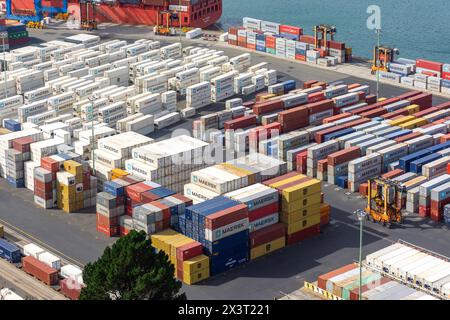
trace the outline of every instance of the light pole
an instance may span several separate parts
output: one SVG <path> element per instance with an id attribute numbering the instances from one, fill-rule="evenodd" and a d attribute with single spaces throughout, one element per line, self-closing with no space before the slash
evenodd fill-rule
<path id="1" fill-rule="evenodd" d="M 359 286 L 358 290 L 359 296 L 359 300 L 362 300 L 362 256 L 363 236 L 363 221 L 367 215 L 366 211 L 364 210 L 359 209 L 354 212 L 356 215 L 358 219 L 360 224 L 359 243 Z"/>
<path id="2" fill-rule="evenodd" d="M 376 65 L 379 66 L 380 60 L 379 57 L 380 39 L 381 29 L 379 28 L 376 29 L 377 37 L 377 58 Z M 380 79 L 379 74 L 379 67 L 378 67 L 376 71 L 377 80 L 377 84 L 376 93 L 377 101 L 378 103 L 379 95 L 379 83 Z"/>
<path id="3" fill-rule="evenodd" d="M 90 102 L 90 108 L 88 114 L 90 115 L 91 119 L 91 151 L 93 167 L 92 166 L 94 176 L 95 174 L 95 164 L 94 149 L 95 143 L 94 124 L 94 96 L 91 96 L 88 98 Z"/>
<path id="4" fill-rule="evenodd" d="M 8 33 L 6 32 L 2 32 L 1 31 L 0 36 L 2 39 L 3 60 L 3 64 L 2 64 L 4 75 L 4 93 L 5 97 L 3 98 L 7 98 L 7 89 L 6 64 L 6 57 L 5 42 L 5 38 L 8 37 Z"/>

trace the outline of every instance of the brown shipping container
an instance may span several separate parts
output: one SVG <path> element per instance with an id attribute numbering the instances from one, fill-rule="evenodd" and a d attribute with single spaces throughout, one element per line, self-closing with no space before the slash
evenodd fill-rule
<path id="1" fill-rule="evenodd" d="M 352 128 L 352 127 L 360 125 L 372 121 L 368 118 L 360 118 L 362 119 L 353 120 L 355 121 L 348 122 L 342 125 L 343 127 L 348 128 Z"/>
<path id="2" fill-rule="evenodd" d="M 29 137 L 24 137 L 22 138 L 18 138 L 13 140 L 12 143 L 13 149 L 14 149 L 21 152 L 29 152 L 30 150 L 30 144 L 34 142 L 33 138 Z"/>
<path id="3" fill-rule="evenodd" d="M 206 215 L 205 222 L 205 227 L 208 229 L 213 230 L 224 226 L 243 219 L 248 218 L 248 207 L 244 204 L 240 204 L 235 206 L 234 206 L 207 216 Z"/>
<path id="4" fill-rule="evenodd" d="M 328 165 L 334 166 L 337 165 L 350 161 L 357 158 L 361 156 L 361 151 L 359 147 L 355 146 L 330 154 L 327 158 L 328 162 Z"/>
<path id="5" fill-rule="evenodd" d="M 268 113 L 272 113 L 281 110 L 283 110 L 284 106 L 284 105 L 283 101 L 279 100 L 270 100 L 268 101 L 260 102 L 256 103 L 253 107 L 253 111 L 255 115 L 260 115 Z"/>
<path id="6" fill-rule="evenodd" d="M 34 276 L 40 280 L 48 285 L 54 285 L 58 284 L 58 271 L 55 269 L 50 267 L 44 263 L 38 260 L 31 256 L 27 256 L 22 259 L 22 264 L 24 271 Z"/>
<path id="7" fill-rule="evenodd" d="M 365 101 L 365 102 L 369 104 L 369 105 L 372 104 L 376 103 L 377 99 L 376 95 L 372 94 L 370 94 L 366 96 Z"/>
<path id="8" fill-rule="evenodd" d="M 330 279 L 334 277 L 354 269 L 357 268 L 357 264 L 350 264 L 340 268 L 319 276 L 318 279 L 318 287 L 324 290 L 326 290 L 326 282 Z"/>
<path id="9" fill-rule="evenodd" d="M 399 98 L 401 100 L 409 99 L 409 98 L 419 95 L 423 93 L 422 91 L 414 90 L 415 91 L 410 91 L 405 93 L 398 96 L 396 97 Z"/>
<path id="10" fill-rule="evenodd" d="M 323 119 L 323 124 L 325 124 L 339 120 L 344 119 L 353 115 L 350 113 L 344 112 L 346 113 L 343 113 L 329 117 Z"/>
<path id="11" fill-rule="evenodd" d="M 285 229 L 284 224 L 281 223 L 277 223 L 261 229 L 250 233 L 250 247 L 253 248 L 269 242 L 284 236 L 285 234 Z"/>
<path id="12" fill-rule="evenodd" d="M 320 172 L 327 172 L 328 163 L 328 159 L 322 159 L 317 162 L 317 171 Z"/>
<path id="13" fill-rule="evenodd" d="M 399 143 L 403 142 L 416 138 L 423 135 L 422 134 L 422 133 L 416 131 L 406 135 L 399 137 L 395 139 L 394 140 Z"/>
<path id="14" fill-rule="evenodd" d="M 298 129 L 303 128 L 309 125 L 308 110 L 305 106 L 299 106 L 301 107 L 296 107 L 285 111 L 279 112 L 278 117 L 278 121 L 281 125 L 282 131 L 283 133 Z"/>
<path id="15" fill-rule="evenodd" d="M 358 83 L 352 83 L 354 84 L 349 84 L 348 86 L 348 90 L 350 90 L 358 88 L 362 85 Z"/>
<path id="16" fill-rule="evenodd" d="M 428 108 L 424 110 L 417 112 L 413 114 L 411 114 L 415 117 L 422 117 L 429 114 L 440 110 L 436 107 L 431 107 L 429 108 Z"/>
<path id="17" fill-rule="evenodd" d="M 321 87 L 322 89 L 326 89 L 327 87 L 327 83 L 325 82 L 318 82 L 314 83 L 311 87 L 312 88 L 317 87 Z"/>
<path id="18" fill-rule="evenodd" d="M 314 138 L 315 142 L 319 143 L 323 143 L 325 135 L 339 131 L 346 128 L 342 125 L 338 125 L 338 126 L 331 127 L 327 129 L 317 132 L 314 134 Z"/>
<path id="19" fill-rule="evenodd" d="M 60 280 L 60 285 L 61 291 L 64 295 L 72 300 L 78 300 L 81 292 L 82 287 L 77 283 L 70 279 L 62 279 L 64 280 Z"/>
<path id="20" fill-rule="evenodd" d="M 450 107 L 450 101 L 446 102 L 445 102 L 434 107 L 437 108 L 438 110 L 449 109 Z"/>
<path id="21" fill-rule="evenodd" d="M 359 187 L 359 191 L 360 195 L 365 196 L 365 198 L 368 194 L 368 184 L 366 181 L 365 183 L 361 183 Z"/>
<path id="22" fill-rule="evenodd" d="M 317 80 L 310 80 L 303 83 L 303 88 L 306 89 L 311 88 L 312 85 L 318 82 Z"/>
<path id="23" fill-rule="evenodd" d="M 390 171 L 386 173 L 381 176 L 384 179 L 392 179 L 405 173 L 404 172 L 402 169 L 396 169 L 391 171 Z"/>
<path id="24" fill-rule="evenodd" d="M 313 103 L 308 104 L 304 106 L 304 107 L 308 109 L 310 115 L 322 112 L 333 109 L 334 107 L 334 101 L 330 99 L 326 99 L 328 100 L 324 100 Z"/>
<path id="25" fill-rule="evenodd" d="M 384 119 L 393 119 L 394 117 L 401 116 L 405 116 L 409 115 L 409 111 L 407 109 L 403 108 L 395 111 L 384 114 L 379 117 L 382 117 Z"/>
<path id="26" fill-rule="evenodd" d="M 382 115 L 387 113 L 387 111 L 385 108 L 381 107 L 380 108 L 372 109 L 374 110 L 364 112 L 360 114 L 361 117 L 365 117 L 370 118 L 378 117 Z"/>
<path id="27" fill-rule="evenodd" d="M 296 172 L 289 172 L 289 173 L 267 180 L 266 180 L 262 182 L 263 184 L 268 186 L 270 185 L 284 180 L 295 176 L 304 176 Z"/>
<path id="28" fill-rule="evenodd" d="M 420 106 L 420 110 L 423 110 L 428 108 L 432 106 L 432 94 L 430 93 L 422 93 L 422 94 L 414 96 L 406 100 L 409 100 L 411 104 L 415 104 Z"/>

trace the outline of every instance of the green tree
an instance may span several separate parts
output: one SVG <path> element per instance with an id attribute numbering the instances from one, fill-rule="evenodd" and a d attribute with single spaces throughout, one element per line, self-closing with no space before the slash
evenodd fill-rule
<path id="1" fill-rule="evenodd" d="M 123 300 L 186 300 L 185 293 L 178 294 L 182 284 L 174 276 L 174 266 L 169 260 L 167 255 L 163 252 L 154 252 L 151 242 L 143 231 L 139 232 L 131 231 L 128 235 L 117 240 L 111 247 L 107 247 L 101 257 L 96 261 L 85 266 L 83 273 L 83 279 L 86 286 L 81 290 L 80 300 L 108 300 L 112 299 Z"/>

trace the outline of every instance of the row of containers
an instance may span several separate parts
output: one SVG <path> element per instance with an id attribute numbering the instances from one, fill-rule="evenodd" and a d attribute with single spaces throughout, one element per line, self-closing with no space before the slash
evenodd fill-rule
<path id="1" fill-rule="evenodd" d="M 450 265 L 448 258 L 434 254 L 410 244 L 398 242 L 367 255 L 362 267 L 362 275 L 360 283 L 360 269 L 358 264 L 352 263 L 319 276 L 316 283 L 319 288 L 344 300 L 436 300 L 441 299 L 446 300 L 450 299 Z"/>
<path id="2" fill-rule="evenodd" d="M 4 238 L 0 236 L 0 258 L 16 265 L 16 267 L 21 269 L 47 285 L 58 291 L 70 299 L 74 300 L 78 300 L 81 290 L 84 285 L 81 269 L 73 265 L 68 264 L 62 265 L 60 258 L 36 245 L 32 243 L 25 245 L 21 248 L 14 243 Z"/>
<path id="3" fill-rule="evenodd" d="M 212 167 L 216 173 L 223 169 L 221 175 L 231 177 L 231 172 L 240 172 L 239 182 L 231 180 L 227 183 L 206 175 L 200 178 L 201 170 L 193 174 L 192 183 L 187 186 L 185 195 L 178 194 L 153 182 L 140 179 L 122 170 L 116 170 L 116 177 L 112 180 L 104 183 L 104 191 L 97 195 L 97 230 L 110 236 L 127 235 L 131 230 L 144 231 L 149 235 L 155 248 L 166 253 L 174 265 L 174 275 L 187 284 L 193 284 L 284 247 L 304 240 L 320 233 L 320 227 L 328 223 L 330 207 L 323 202 L 320 181 L 295 172 L 284 174 L 278 171 L 269 175 L 250 167 L 250 161 L 242 160 L 241 164 L 226 163 Z M 222 192 L 210 199 L 205 199 L 195 205 L 189 197 L 196 187 L 201 189 L 205 183 L 216 190 L 218 185 L 222 185 Z M 270 158 L 262 155 L 263 160 Z"/>
<path id="4" fill-rule="evenodd" d="M 4 39 L 0 39 L 0 47 L 5 50 L 9 50 L 10 46 L 11 47 L 17 46 L 25 44 L 29 41 L 29 37 L 28 32 L 25 25 L 12 20 L 0 19 L 0 32 L 6 32 L 8 36 Z"/>
<path id="5" fill-rule="evenodd" d="M 319 39 L 317 44 L 315 37 L 310 35 L 304 35 L 301 27 L 287 25 L 255 19 L 253 18 L 243 17 L 243 27 L 229 27 L 227 36 L 229 44 L 261 52 L 269 53 L 279 57 L 308 62 L 325 66 L 329 66 L 352 61 L 352 49 L 347 47 L 344 43 L 328 39 L 326 44 L 324 39 Z"/>
<path id="6" fill-rule="evenodd" d="M 428 90 L 434 92 L 441 92 L 446 94 L 450 94 L 450 64 L 448 64 L 422 59 L 411 60 L 411 59 L 400 58 L 392 62 L 387 64 L 388 71 L 380 71 L 380 78 L 386 80 L 404 84 L 410 86 L 417 88 L 419 90 Z"/>

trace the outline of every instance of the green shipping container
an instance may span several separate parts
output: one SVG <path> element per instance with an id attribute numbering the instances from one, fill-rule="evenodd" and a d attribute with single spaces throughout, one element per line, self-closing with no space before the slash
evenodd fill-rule
<path id="1" fill-rule="evenodd" d="M 276 54 L 276 50 L 272 48 L 266 48 L 266 52 L 272 54 Z"/>
<path id="2" fill-rule="evenodd" d="M 358 280 L 357 280 L 350 284 L 344 287 L 342 291 L 342 299 L 345 300 L 349 300 L 350 298 L 350 292 L 354 289 L 359 287 L 359 277 Z M 377 281 L 382 277 L 380 276 L 382 275 L 374 273 L 370 275 L 362 278 L 362 286 L 363 286 L 371 282 Z"/>

